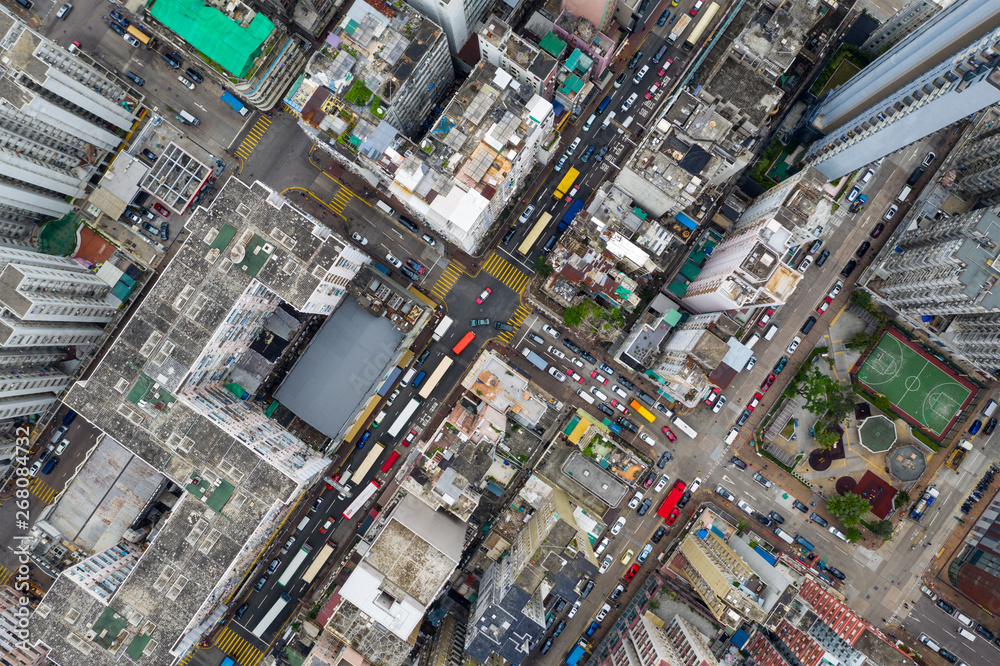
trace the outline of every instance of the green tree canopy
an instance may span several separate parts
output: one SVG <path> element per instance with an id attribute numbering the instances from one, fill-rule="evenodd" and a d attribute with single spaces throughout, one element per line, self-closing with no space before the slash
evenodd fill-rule
<path id="1" fill-rule="evenodd" d="M 849 299 L 851 304 L 868 310 L 872 305 L 872 297 L 868 292 L 862 289 L 857 289 L 852 292 Z"/>
<path id="2" fill-rule="evenodd" d="M 539 256 L 535 261 L 533 265 L 537 273 L 543 277 L 547 277 L 553 272 L 553 268 L 548 265 L 544 256 Z"/>
<path id="3" fill-rule="evenodd" d="M 888 520 L 881 520 L 870 525 L 869 530 L 875 535 L 885 540 L 891 540 L 893 532 L 893 524 Z"/>
<path id="4" fill-rule="evenodd" d="M 899 491 L 894 499 L 894 508 L 898 510 L 908 505 L 911 501 L 909 494 L 904 491 Z"/>
<path id="5" fill-rule="evenodd" d="M 821 427 L 823 428 L 815 432 L 815 440 L 818 446 L 823 450 L 830 450 L 835 447 L 840 438 L 840 434 L 835 431 L 829 430 L 825 427 Z"/>
<path id="6" fill-rule="evenodd" d="M 849 492 L 842 495 L 832 497 L 826 501 L 826 507 L 832 514 L 842 521 L 845 527 L 853 527 L 859 524 L 861 517 L 865 515 L 870 509 L 870 504 L 868 500 L 860 495 Z"/>
<path id="7" fill-rule="evenodd" d="M 577 305 L 565 309 L 563 316 L 564 323 L 571 327 L 576 328 L 581 324 L 588 310 L 587 306 L 585 302 L 582 302 Z"/>
<path id="8" fill-rule="evenodd" d="M 839 392 L 839 387 L 834 380 L 813 367 L 805 373 L 797 387 L 797 392 L 806 399 L 805 409 L 815 414 L 822 414 L 828 410 L 830 393 Z"/>
<path id="9" fill-rule="evenodd" d="M 861 534 L 859 530 L 855 527 L 849 527 L 845 529 L 845 536 L 849 542 L 853 543 L 857 543 L 861 538 Z"/>

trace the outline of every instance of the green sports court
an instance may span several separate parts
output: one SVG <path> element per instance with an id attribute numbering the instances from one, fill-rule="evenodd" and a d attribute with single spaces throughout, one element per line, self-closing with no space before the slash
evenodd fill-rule
<path id="1" fill-rule="evenodd" d="M 976 393 L 976 386 L 958 375 L 939 360 L 905 338 L 900 332 L 890 329 L 856 368 L 855 378 L 871 391 L 885 396 L 901 414 L 914 424 L 919 425 L 940 439 L 947 432 L 961 411 Z"/>

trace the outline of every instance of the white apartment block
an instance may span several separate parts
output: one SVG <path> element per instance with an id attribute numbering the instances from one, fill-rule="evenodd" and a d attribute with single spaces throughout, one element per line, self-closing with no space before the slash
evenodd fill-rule
<path id="1" fill-rule="evenodd" d="M 893 15 L 881 23 L 862 45 L 862 49 L 872 56 L 877 56 L 903 39 L 913 32 L 929 19 L 942 10 L 942 6 L 933 0 L 911 0 Z"/>
<path id="2" fill-rule="evenodd" d="M 452 53 L 457 53 L 474 33 L 479 22 L 490 4 L 487 0 L 414 0 L 410 4 L 443 28 L 447 36 L 449 46 Z"/>
<path id="3" fill-rule="evenodd" d="M 495 17 L 491 17 L 483 25 L 478 33 L 479 52 L 482 58 L 505 71 L 517 80 L 523 90 L 529 90 L 548 100 L 552 100 L 555 88 L 558 63 L 556 59 L 533 44 L 521 38 L 507 24 Z"/>

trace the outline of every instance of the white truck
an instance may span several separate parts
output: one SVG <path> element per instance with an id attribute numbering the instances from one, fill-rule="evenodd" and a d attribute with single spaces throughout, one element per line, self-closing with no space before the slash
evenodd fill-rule
<path id="1" fill-rule="evenodd" d="M 453 323 L 453 319 L 447 316 L 444 316 L 436 327 L 432 335 L 432 339 L 435 341 L 439 341 L 447 331 Z"/>
<path id="2" fill-rule="evenodd" d="M 673 44 L 680 37 L 691 21 L 691 16 L 686 13 L 684 13 L 676 22 L 668 37 L 668 43 Z"/>

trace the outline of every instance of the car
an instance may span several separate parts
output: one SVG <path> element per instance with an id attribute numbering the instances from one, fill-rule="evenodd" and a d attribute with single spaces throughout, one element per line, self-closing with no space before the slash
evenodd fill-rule
<path id="1" fill-rule="evenodd" d="M 665 474 L 661 475 L 661 476 L 654 489 L 654 492 L 659 492 L 665 488 L 669 481 L 669 476 Z"/>
<path id="2" fill-rule="evenodd" d="M 167 218 L 170 216 L 170 212 L 164 206 L 157 202 L 152 206 L 155 211 L 159 214 L 165 218 Z"/>
<path id="3" fill-rule="evenodd" d="M 602 562 L 598 570 L 600 574 L 605 573 L 610 567 L 613 562 L 611 555 L 607 555 Z"/>
<path id="4" fill-rule="evenodd" d="M 616 421 L 617 424 L 635 434 L 639 433 L 638 432 L 638 426 L 626 418 L 624 417 L 619 417 Z"/>
<path id="5" fill-rule="evenodd" d="M 553 169 L 557 172 L 560 172 L 565 164 L 569 157 L 569 156 L 564 154 L 557 162 Z"/>
<path id="6" fill-rule="evenodd" d="M 644 479 L 641 485 L 643 489 L 648 489 L 653 483 L 655 481 L 656 475 L 655 473 L 649 473 Z"/>
<path id="7" fill-rule="evenodd" d="M 487 318 L 481 318 L 477 319 L 470 319 L 470 327 L 488 326 L 491 322 L 491 320 Z"/>
<path id="8" fill-rule="evenodd" d="M 390 395 L 387 400 L 385 404 L 387 406 L 391 406 L 400 393 L 400 389 L 395 389 Z"/>
<path id="9" fill-rule="evenodd" d="M 638 507 L 642 500 L 643 496 L 642 492 L 637 491 L 634 495 L 630 500 L 628 504 L 629 508 L 634 509 Z"/>
<path id="10" fill-rule="evenodd" d="M 596 364 L 598 361 L 593 355 L 586 351 L 581 349 L 579 352 L 580 356 L 586 361 L 592 364 Z"/>
<path id="11" fill-rule="evenodd" d="M 553 357 L 561 359 L 565 359 L 567 355 L 560 350 L 550 345 L 547 350 Z"/>
<path id="12" fill-rule="evenodd" d="M 620 533 L 626 522 L 625 517 L 619 517 L 611 529 L 611 534 L 616 535 Z"/>
<path id="13" fill-rule="evenodd" d="M 601 555 L 608 546 L 610 542 L 609 537 L 604 537 L 597 546 L 594 550 L 595 555 Z"/>
<path id="14" fill-rule="evenodd" d="M 643 52 L 640 50 L 635 53 L 629 61 L 628 65 L 627 65 L 629 69 L 633 69 L 637 66 L 643 55 Z"/>
<path id="15" fill-rule="evenodd" d="M 799 264 L 798 268 L 799 272 L 805 272 L 812 263 L 814 258 L 808 256 Z"/>
<path id="16" fill-rule="evenodd" d="M 545 340 L 539 336 L 533 333 L 529 332 L 527 336 L 531 341 L 537 344 L 541 345 L 545 344 Z"/>
<path id="17" fill-rule="evenodd" d="M 267 576 L 262 576 L 257 582 L 254 587 L 254 590 L 258 592 L 263 588 L 267 581 Z"/>
<path id="18" fill-rule="evenodd" d="M 522 224 L 526 222 L 531 218 L 535 211 L 535 207 L 533 204 L 529 204 L 524 210 L 518 219 L 518 222 Z M 575 144 L 580 140 L 574 142 L 573 148 L 575 149 Z"/>
<path id="19" fill-rule="evenodd" d="M 639 435 L 640 440 L 647 444 L 648 446 L 653 447 L 655 446 L 655 441 L 647 433 L 643 432 Z"/>
<path id="20" fill-rule="evenodd" d="M 420 264 L 411 258 L 407 258 L 405 262 L 409 268 L 419 274 L 422 274 L 426 272 L 426 267 Z"/>
<path id="21" fill-rule="evenodd" d="M 580 594 L 580 599 L 586 599 L 589 595 L 595 585 L 595 581 L 592 579 L 590 579 L 583 588 Z M 572 617 L 574 613 L 573 609 L 569 612 L 568 617 Z M 610 558 L 610 556 L 607 557 Z"/>
<path id="22" fill-rule="evenodd" d="M 640 564 L 646 561 L 651 552 L 653 548 L 652 544 L 647 543 L 640 552 L 635 561 Z"/>
<path id="23" fill-rule="evenodd" d="M 599 627 L 599 623 L 593 620 L 590 625 L 585 632 L 585 636 L 593 636 L 593 635 Z"/>
<path id="24" fill-rule="evenodd" d="M 169 229 L 168 222 L 164 220 L 160 223 L 159 228 L 159 236 L 161 241 L 167 241 L 169 237 Z"/>
<path id="25" fill-rule="evenodd" d="M 54 451 L 53 450 L 53 455 L 58 456 L 60 455 L 67 449 L 71 442 L 67 439 L 63 439 L 56 447 Z"/>
<path id="26" fill-rule="evenodd" d="M 735 496 L 727 489 L 723 486 L 720 485 L 716 487 L 715 492 L 717 494 L 725 499 L 730 502 L 736 502 Z"/>
<path id="27" fill-rule="evenodd" d="M 840 570 L 835 567 L 831 566 L 825 566 L 826 570 L 832 574 L 833 576 L 842 581 L 846 579 L 846 575 Z"/>
<path id="28" fill-rule="evenodd" d="M 995 634 L 981 624 L 976 625 L 975 632 L 985 639 L 989 641 L 995 641 Z"/>
<path id="29" fill-rule="evenodd" d="M 630 391 L 635 391 L 636 387 L 634 383 L 622 376 L 619 375 L 618 382 L 621 386 Z"/>
<path id="30" fill-rule="evenodd" d="M 628 408 L 621 402 L 615 399 L 611 399 L 611 406 L 616 409 L 623 414 L 628 414 L 629 412 Z"/>
<path id="31" fill-rule="evenodd" d="M 323 503 L 323 497 L 317 497 L 310 509 L 308 513 L 313 513 L 318 510 L 318 509 Z"/>
<path id="32" fill-rule="evenodd" d="M 132 72 L 127 72 L 126 77 L 131 80 L 137 85 L 141 87 L 144 86 L 144 79 L 137 75 Z"/>
<path id="33" fill-rule="evenodd" d="M 728 400 L 725 395 L 720 395 L 718 399 L 712 408 L 713 413 L 719 413 Z"/>
<path id="34" fill-rule="evenodd" d="M 803 513 L 807 513 L 808 509 L 805 504 L 798 500 L 793 500 L 793 508 Z"/>
<path id="35" fill-rule="evenodd" d="M 175 52 L 170 53 L 165 53 L 161 54 L 161 58 L 173 69 L 179 69 L 181 63 L 179 55 Z"/>
<path id="36" fill-rule="evenodd" d="M 125 35 L 122 39 L 135 48 L 140 48 L 141 44 L 136 38 L 131 35 Z"/>
<path id="37" fill-rule="evenodd" d="M 614 84 L 614 88 L 620 88 L 628 78 L 628 73 L 623 71 L 617 78 Z"/>
<path id="38" fill-rule="evenodd" d="M 853 202 L 858 199 L 861 193 L 861 189 L 859 185 L 855 185 L 850 191 L 848 195 L 846 200 L 849 202 Z"/>
<path id="39" fill-rule="evenodd" d="M 638 93 L 632 93 L 622 105 L 621 108 L 623 112 L 628 111 L 632 106 L 638 97 Z"/>
<path id="40" fill-rule="evenodd" d="M 605 602 L 599 610 L 595 617 L 596 622 L 600 622 L 611 612 L 611 606 Z"/>
<path id="41" fill-rule="evenodd" d="M 778 512 L 772 510 L 769 515 L 772 520 L 776 523 L 780 525 L 780 524 L 784 524 L 785 520 Z"/>
<path id="42" fill-rule="evenodd" d="M 982 425 L 982 420 L 976 419 L 972 424 L 968 430 L 968 434 L 974 435 L 978 433 Z"/>
<path id="43" fill-rule="evenodd" d="M 818 257 L 816 261 L 816 266 L 823 266 L 827 260 L 830 255 L 830 250 L 824 250 Z"/>
<path id="44" fill-rule="evenodd" d="M 641 565 L 635 562 L 627 571 L 624 576 L 625 580 L 632 581 L 640 569 Z"/>
<path id="45" fill-rule="evenodd" d="M 615 587 L 610 595 L 610 600 L 615 601 L 621 597 L 625 590 L 625 586 L 619 582 Z"/>
<path id="46" fill-rule="evenodd" d="M 823 315 L 829 307 L 832 300 L 827 297 L 814 309 L 819 315 Z"/>
<path id="47" fill-rule="evenodd" d="M 575 353 L 580 354 L 582 350 L 574 343 L 568 338 L 562 340 L 562 344 L 569 349 Z M 582 365 L 579 367 L 583 367 Z"/>
<path id="48" fill-rule="evenodd" d="M 721 391 L 719 387 L 713 387 L 709 393 L 704 400 L 704 404 L 708 406 L 712 406 L 716 401 L 720 395 Z"/>
<path id="49" fill-rule="evenodd" d="M 668 441 L 672 442 L 676 442 L 677 439 L 676 436 L 668 426 L 662 426 L 662 433 L 667 437 Z"/>
<path id="50" fill-rule="evenodd" d="M 747 362 L 747 363 L 744 368 L 744 370 L 748 371 L 752 369 L 755 365 L 757 361 L 757 359 L 755 356 L 751 356 Z"/>
<path id="51" fill-rule="evenodd" d="M 29 470 L 28 476 L 33 477 L 37 475 L 39 471 L 42 467 L 44 462 L 40 460 L 34 463 Z"/>
<path id="52" fill-rule="evenodd" d="M 116 10 L 112 10 L 109 14 L 110 18 L 118 23 L 124 27 L 128 27 L 130 24 L 128 20 L 121 13 Z"/>
<path id="53" fill-rule="evenodd" d="M 787 353 L 792 354 L 795 352 L 802 340 L 800 336 L 795 336 L 786 349 Z"/>
<path id="54" fill-rule="evenodd" d="M 748 420 L 751 414 L 746 408 L 741 414 L 737 421 L 737 426 L 743 426 Z"/>
<path id="55" fill-rule="evenodd" d="M 332 526 L 334 522 L 334 518 L 328 518 L 324 523 L 324 524 L 320 526 L 319 530 L 321 534 L 325 534 L 328 529 Z"/>
<path id="56" fill-rule="evenodd" d="M 421 240 L 431 247 L 435 247 L 437 243 L 435 239 L 426 233 L 421 235 Z"/>
<path id="57" fill-rule="evenodd" d="M 143 148 L 141 152 L 143 156 L 149 159 L 153 162 L 157 162 L 157 155 L 147 148 Z"/>
<path id="58" fill-rule="evenodd" d="M 766 308 L 762 316 L 758 320 L 757 325 L 761 327 L 765 327 L 768 323 L 774 314 L 774 310 L 771 308 Z"/>
<path id="59" fill-rule="evenodd" d="M 250 603 L 245 603 L 234 613 L 234 619 L 240 619 L 246 612 L 249 608 Z"/>
<path id="60" fill-rule="evenodd" d="M 809 517 L 809 520 L 818 524 L 822 527 L 826 527 L 830 524 L 824 518 L 817 513 L 813 512 Z"/>
<path id="61" fill-rule="evenodd" d="M 673 59 L 667 58 L 662 66 L 658 70 L 658 74 L 661 78 L 665 76 L 670 67 L 673 63 Z"/>
<path id="62" fill-rule="evenodd" d="M 735 455 L 731 457 L 730 462 L 732 464 L 739 469 L 744 470 L 748 467 L 747 463 Z"/>
<path id="63" fill-rule="evenodd" d="M 772 488 L 773 483 L 765 477 L 759 472 L 755 472 L 752 479 L 765 488 Z"/>
<path id="64" fill-rule="evenodd" d="M 627 549 L 627 550 L 621 559 L 621 563 L 626 566 L 631 560 L 635 552 L 631 549 Z"/>
<path id="65" fill-rule="evenodd" d="M 541 647 L 540 654 L 546 654 L 550 650 L 552 645 L 554 641 L 554 636 L 548 636 Z"/>
<path id="66" fill-rule="evenodd" d="M 701 485 L 702 481 L 699 476 L 695 478 L 688 487 L 687 489 L 692 495 L 697 492 Z"/>
<path id="67" fill-rule="evenodd" d="M 583 383 L 585 379 L 571 368 L 567 368 L 565 374 L 572 379 L 578 383 Z"/>
<path id="68" fill-rule="evenodd" d="M 866 240 L 859 246 L 855 253 L 858 258 L 863 258 L 871 246 L 871 242 Z"/>
<path id="69" fill-rule="evenodd" d="M 897 205 L 894 204 L 889 207 L 883 215 L 882 219 L 888 221 L 892 219 L 899 210 Z M 879 224 L 879 226 L 884 228 L 884 225 Z M 877 237 L 877 235 L 873 235 L 872 237 Z"/>
<path id="70" fill-rule="evenodd" d="M 112 22 L 108 24 L 108 25 L 111 30 L 120 36 L 124 38 L 126 35 L 124 28 L 116 22 Z"/>
<path id="71" fill-rule="evenodd" d="M 774 367 L 773 372 L 776 375 L 781 373 L 786 366 L 788 362 L 788 356 L 782 356 Z"/>
<path id="72" fill-rule="evenodd" d="M 368 239 L 362 235 L 356 232 L 352 232 L 350 237 L 363 246 L 368 245 Z"/>
<path id="73" fill-rule="evenodd" d="M 565 382 L 568 376 L 561 372 L 553 366 L 548 369 L 548 373 L 558 380 L 560 382 Z"/>
<path id="74" fill-rule="evenodd" d="M 657 25 L 662 27 L 666 23 L 669 18 L 670 13 L 669 10 L 664 10 L 660 16 L 657 21 Z"/>
<path id="75" fill-rule="evenodd" d="M 644 95 L 645 100 L 651 100 L 655 96 L 658 91 L 660 87 L 660 82 L 656 80 Z M 658 71 L 664 71 L 663 69 Z M 661 73 L 660 76 L 664 76 Z"/>
<path id="76" fill-rule="evenodd" d="M 998 423 L 998 419 L 994 417 L 994 418 L 989 419 L 983 431 L 987 435 L 991 435 L 994 431 Z"/>
<path id="77" fill-rule="evenodd" d="M 507 245 L 513 237 L 517 230 L 516 226 L 511 226 L 504 236 L 502 240 L 502 245 Z"/>
<path id="78" fill-rule="evenodd" d="M 757 513 L 745 500 L 741 499 L 737 501 L 737 507 L 748 515 L 753 516 Z"/>
<path id="79" fill-rule="evenodd" d="M 857 266 L 857 262 L 854 260 L 850 260 L 844 267 L 841 272 L 841 277 L 848 278 L 849 276 Z"/>
<path id="80" fill-rule="evenodd" d="M 566 627 L 567 621 L 564 619 L 559 622 L 553 631 L 552 637 L 558 637 Z"/>
<path id="81" fill-rule="evenodd" d="M 638 84 L 644 78 L 645 74 L 649 71 L 649 65 L 644 65 L 638 70 L 633 78 L 633 83 Z"/>
<path id="82" fill-rule="evenodd" d="M 594 380 L 603 385 L 607 385 L 609 380 L 605 377 L 597 372 L 597 370 L 593 370 L 590 375 Z"/>
<path id="83" fill-rule="evenodd" d="M 747 406 L 746 409 L 751 412 L 754 411 L 755 407 L 759 404 L 763 396 L 760 392 L 755 392 Z"/>
<path id="84" fill-rule="evenodd" d="M 672 459 L 672 455 L 668 452 L 664 452 L 659 458 L 657 462 L 657 467 L 661 469 L 665 468 L 666 463 Z"/>
<path id="85" fill-rule="evenodd" d="M 921 166 L 927 168 L 936 158 L 935 152 L 929 152 L 925 157 L 923 161 Z"/>
<path id="86" fill-rule="evenodd" d="M 650 539 L 654 543 L 659 543 L 662 538 L 666 533 L 666 529 L 661 526 L 656 531 Z"/>
<path id="87" fill-rule="evenodd" d="M 872 238 L 878 238 L 881 234 L 885 228 L 885 224 L 880 222 L 873 229 L 868 235 Z"/>
<path id="88" fill-rule="evenodd" d="M 481 304 L 491 295 L 492 291 L 491 287 L 486 287 L 476 299 L 476 303 Z"/>
<path id="89" fill-rule="evenodd" d="M 954 664 L 958 661 L 958 657 L 954 654 L 944 648 L 940 648 L 937 654 L 950 663 Z"/>
<path id="90" fill-rule="evenodd" d="M 582 162 L 588 162 L 590 158 L 596 149 L 596 145 L 590 145 L 585 151 L 581 157 Z"/>
<path id="91" fill-rule="evenodd" d="M 940 600 L 935 604 L 938 608 L 949 615 L 953 615 L 957 609 L 952 605 L 944 600 Z"/>
<path id="92" fill-rule="evenodd" d="M 770 373 L 765 379 L 760 386 L 760 390 L 762 393 L 767 391 L 773 384 L 776 379 L 776 374 Z"/>
<path id="93" fill-rule="evenodd" d="M 843 287 L 843 283 L 838 280 L 834 285 L 834 286 L 831 290 L 828 295 L 831 299 L 836 297 L 839 294 Z"/>
<path id="94" fill-rule="evenodd" d="M 756 513 L 755 517 L 759 523 L 766 527 L 771 527 L 772 523 L 771 519 L 763 513 Z"/>
<path id="95" fill-rule="evenodd" d="M 195 84 L 183 76 L 178 76 L 177 79 L 186 87 L 191 90 L 195 90 Z"/>
<path id="96" fill-rule="evenodd" d="M 669 526 L 674 525 L 676 520 L 679 516 L 680 512 L 680 508 L 674 508 L 665 520 L 665 523 Z"/>
<path id="97" fill-rule="evenodd" d="M 692 495 L 691 491 L 685 491 L 681 497 L 677 504 L 677 509 L 683 509 L 690 500 Z"/>
<path id="98" fill-rule="evenodd" d="M 689 11 L 690 16 L 696 16 L 698 12 L 702 6 L 705 0 L 697 0 Z"/>
<path id="99" fill-rule="evenodd" d="M 605 363 L 599 363 L 599 369 L 604 372 L 610 376 L 614 376 L 615 372 L 613 368 Z"/>
<path id="100" fill-rule="evenodd" d="M 403 443 L 404 447 L 407 447 L 413 442 L 417 435 L 417 430 L 410 430 L 406 437 L 403 439 Z"/>
<path id="101" fill-rule="evenodd" d="M 195 82 L 200 84 L 204 82 L 204 76 L 197 70 L 190 67 L 185 69 L 185 73 Z"/>
<path id="102" fill-rule="evenodd" d="M 860 180 L 861 183 L 864 184 L 868 183 L 871 180 L 875 173 L 873 169 L 868 168 Z"/>

